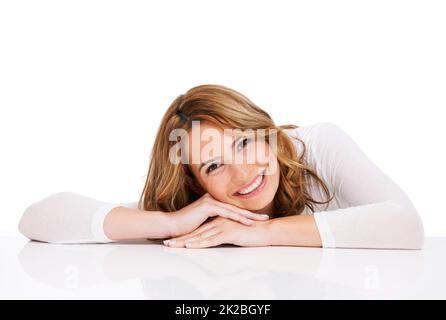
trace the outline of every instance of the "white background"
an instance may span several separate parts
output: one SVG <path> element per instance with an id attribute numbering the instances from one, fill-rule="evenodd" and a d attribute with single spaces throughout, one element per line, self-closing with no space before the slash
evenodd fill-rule
<path id="1" fill-rule="evenodd" d="M 0 164 L 1 234 L 18 234 L 17 225 L 23 210 L 33 202 L 60 191 L 72 191 L 101 200 L 113 202 L 137 201 L 143 186 L 154 136 L 164 111 L 177 96 L 194 86 L 208 83 L 225 85 L 243 93 L 271 115 L 277 124 L 307 125 L 324 121 L 333 122 L 349 133 L 371 159 L 405 190 L 422 216 L 427 236 L 446 235 L 446 213 L 444 201 L 446 153 L 444 149 L 446 92 L 446 1 L 228 1 L 0 1 L 0 133 L 1 145 Z"/>

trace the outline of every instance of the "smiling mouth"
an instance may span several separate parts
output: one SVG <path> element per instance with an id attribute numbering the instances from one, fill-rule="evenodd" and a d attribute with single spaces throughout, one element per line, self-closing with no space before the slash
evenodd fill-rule
<path id="1" fill-rule="evenodd" d="M 265 173 L 266 169 L 265 169 L 258 175 L 256 177 L 248 186 L 241 189 L 234 193 L 235 196 L 248 196 L 253 194 L 257 191 L 261 191 L 262 190 L 265 183 Z"/>

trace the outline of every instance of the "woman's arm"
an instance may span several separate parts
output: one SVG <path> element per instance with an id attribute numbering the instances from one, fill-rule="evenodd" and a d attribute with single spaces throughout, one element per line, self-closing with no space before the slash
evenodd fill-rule
<path id="1" fill-rule="evenodd" d="M 324 211 L 315 211 L 314 216 L 324 247 L 361 248 L 416 249 L 421 249 L 424 242 L 424 228 L 418 212 L 404 191 L 388 176 L 377 167 L 366 155 L 349 135 L 336 125 L 329 123 L 320 123 L 315 132 L 312 145 L 314 161 L 323 178 L 334 190 L 339 209 Z"/>
<path id="2" fill-rule="evenodd" d="M 421 249 L 424 242 L 424 231 L 422 222 L 417 211 L 403 190 L 389 177 L 380 170 L 365 154 L 350 136 L 339 127 L 331 123 L 320 123 L 314 126 L 308 137 L 308 145 L 311 150 L 310 161 L 336 196 L 334 200 L 340 205 L 339 209 L 324 211 L 317 211 L 312 215 L 303 215 L 272 219 L 268 226 L 271 245 L 321 246 L 335 248 L 375 248 L 398 249 Z"/>
<path id="3" fill-rule="evenodd" d="M 322 247 L 322 241 L 313 215 L 297 215 L 293 216 L 283 217 L 272 219 L 267 223 L 267 231 L 270 245 L 299 246 Z"/>
<path id="4" fill-rule="evenodd" d="M 19 231 L 31 240 L 36 240 L 45 242 L 66 244 L 71 243 L 107 243 L 119 240 L 130 239 L 163 238 L 171 235 L 171 224 L 167 222 L 167 213 L 143 211 L 137 209 L 137 202 L 127 203 L 110 203 L 101 201 L 71 192 L 60 192 L 47 197 L 29 206 L 22 215 L 19 224 Z"/>
<path id="5" fill-rule="evenodd" d="M 167 238 L 174 235 L 173 222 L 170 218 L 171 213 L 158 211 L 147 211 L 119 206 L 114 208 L 106 215 L 103 226 L 105 235 L 110 239 L 115 240 L 144 239 L 142 238 L 159 239 Z"/>
<path id="6" fill-rule="evenodd" d="M 119 204 L 104 202 L 71 192 L 61 192 L 50 196 L 29 206 L 25 211 L 19 223 L 19 231 L 28 238 L 41 241 L 55 243 L 106 243 L 120 240 L 143 239 L 160 239 L 177 236 L 193 231 L 210 217 L 221 216 L 248 226 L 256 220 L 262 221 L 267 220 L 268 216 L 260 215 L 213 199 L 209 194 L 205 194 L 199 199 L 177 211 L 173 212 L 149 211 L 139 210 L 137 202 Z"/>

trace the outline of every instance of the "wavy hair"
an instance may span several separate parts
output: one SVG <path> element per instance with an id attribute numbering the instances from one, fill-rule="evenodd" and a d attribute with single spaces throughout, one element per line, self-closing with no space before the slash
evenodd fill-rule
<path id="1" fill-rule="evenodd" d="M 279 186 L 274 198 L 274 211 L 271 217 L 298 215 L 307 207 L 314 213 L 314 203 L 320 204 L 329 203 L 333 198 L 324 182 L 313 169 L 305 161 L 306 145 L 299 137 L 291 137 L 286 133 L 286 129 L 295 129 L 300 126 L 290 124 L 286 125 L 276 126 L 270 115 L 245 96 L 234 90 L 221 85 L 206 84 L 193 87 L 184 94 L 179 95 L 171 104 L 165 113 L 159 126 L 150 156 L 150 161 L 145 184 L 138 205 L 141 210 L 170 212 L 176 211 L 188 205 L 202 196 L 206 191 L 199 185 L 188 165 L 183 163 L 174 164 L 170 161 L 169 152 L 178 142 L 169 140 L 170 133 L 175 129 L 182 129 L 189 131 L 194 120 L 207 121 L 219 127 L 244 130 L 249 129 L 264 129 L 267 133 L 272 129 L 276 130 L 277 136 L 276 153 L 280 175 Z M 311 179 L 315 180 L 322 188 L 327 197 L 327 201 L 317 201 L 311 197 L 308 188 Z M 303 145 L 303 152 L 299 158 L 292 139 L 298 140 Z M 264 138 L 269 143 L 269 134 Z"/>

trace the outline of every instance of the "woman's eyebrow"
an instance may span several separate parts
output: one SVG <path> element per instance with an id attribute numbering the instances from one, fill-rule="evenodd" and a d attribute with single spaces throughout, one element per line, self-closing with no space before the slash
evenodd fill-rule
<path id="1" fill-rule="evenodd" d="M 210 159 L 209 159 L 200 164 L 198 171 L 202 171 L 201 170 L 205 165 L 218 159 L 222 157 L 215 157 Z M 234 149 L 234 147 L 237 141 L 244 136 L 242 135 L 237 135 L 233 140 L 231 144 L 231 149 Z"/>

